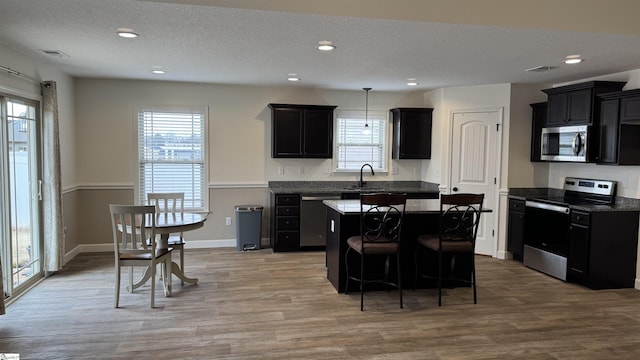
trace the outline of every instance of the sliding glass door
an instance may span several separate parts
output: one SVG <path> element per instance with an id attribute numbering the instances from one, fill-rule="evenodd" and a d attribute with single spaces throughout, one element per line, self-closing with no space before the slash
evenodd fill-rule
<path id="1" fill-rule="evenodd" d="M 32 100 L 0 95 L 1 112 L 0 153 L 0 222 L 2 226 L 0 236 L 0 252 L 5 296 L 15 296 L 42 277 L 42 253 L 43 245 L 41 233 L 41 191 L 41 161 L 40 110 L 38 102 Z"/>

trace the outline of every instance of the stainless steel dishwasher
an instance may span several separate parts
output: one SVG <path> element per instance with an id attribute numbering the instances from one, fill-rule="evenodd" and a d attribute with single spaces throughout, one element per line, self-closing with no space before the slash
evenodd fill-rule
<path id="1" fill-rule="evenodd" d="M 323 203 L 323 200 L 339 200 L 342 196 L 333 194 L 308 194 L 301 197 L 300 218 L 300 247 L 322 247 L 326 246 L 326 207 Z"/>

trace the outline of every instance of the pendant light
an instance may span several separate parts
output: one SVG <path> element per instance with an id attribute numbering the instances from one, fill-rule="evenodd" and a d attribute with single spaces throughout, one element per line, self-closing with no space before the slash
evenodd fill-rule
<path id="1" fill-rule="evenodd" d="M 363 135 L 367 135 L 371 134 L 371 131 L 368 124 L 368 94 L 369 92 L 372 88 L 367 87 L 362 89 L 365 90 L 366 94 L 365 107 L 365 125 L 363 130 L 362 131 Z"/>

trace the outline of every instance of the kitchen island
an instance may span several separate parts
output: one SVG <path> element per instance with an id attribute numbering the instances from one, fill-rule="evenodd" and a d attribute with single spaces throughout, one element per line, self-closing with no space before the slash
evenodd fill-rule
<path id="1" fill-rule="evenodd" d="M 326 262 L 328 279 L 339 293 L 345 292 L 346 280 L 345 254 L 347 247 L 346 240 L 349 236 L 356 235 L 360 232 L 360 200 L 325 200 L 324 203 L 327 209 L 326 223 L 327 229 Z M 408 199 L 404 217 L 400 247 L 402 267 L 402 278 L 403 288 L 408 289 L 413 287 L 416 267 L 414 254 L 417 244 L 416 238 L 419 234 L 438 233 L 439 199 Z M 420 257 L 420 272 L 437 275 L 437 255 L 433 253 L 427 253 Z M 470 279 L 470 270 L 469 261 L 464 260 L 465 254 L 460 254 L 457 259 L 456 276 L 465 279 Z M 437 287 L 435 281 L 419 280 L 418 288 Z M 359 284 L 352 282 L 349 291 L 358 291 Z M 391 265 L 389 269 L 396 270 L 396 265 Z M 393 278 L 397 275 L 393 272 L 389 275 Z M 488 208 L 483 211 L 490 211 Z M 450 259 L 446 258 L 445 263 Z"/>
<path id="2" fill-rule="evenodd" d="M 326 244 L 325 235 L 325 207 L 322 202 L 325 199 L 358 199 L 361 192 L 390 192 L 407 194 L 407 198 L 416 199 L 435 199 L 439 198 L 438 184 L 419 181 L 369 181 L 364 184 L 351 181 L 269 181 L 270 199 L 269 212 L 271 226 L 270 239 L 270 245 L 274 252 L 309 250 L 320 250 L 325 248 Z"/>

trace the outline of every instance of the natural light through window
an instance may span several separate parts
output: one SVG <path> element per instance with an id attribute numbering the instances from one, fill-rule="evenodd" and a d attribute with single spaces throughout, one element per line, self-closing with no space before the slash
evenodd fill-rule
<path id="1" fill-rule="evenodd" d="M 337 114 L 336 149 L 335 171 L 359 171 L 362 165 L 366 163 L 371 164 L 376 171 L 386 171 L 387 163 L 386 136 L 388 120 L 386 112 L 380 111 L 369 111 L 365 120 L 365 111 L 339 111 Z"/>
<path id="2" fill-rule="evenodd" d="M 204 210 L 206 202 L 206 121 L 206 109 L 168 110 L 145 109 L 138 112 L 138 199 L 141 204 L 146 203 L 147 193 L 158 192 L 185 192 L 184 209 L 195 210 Z"/>

